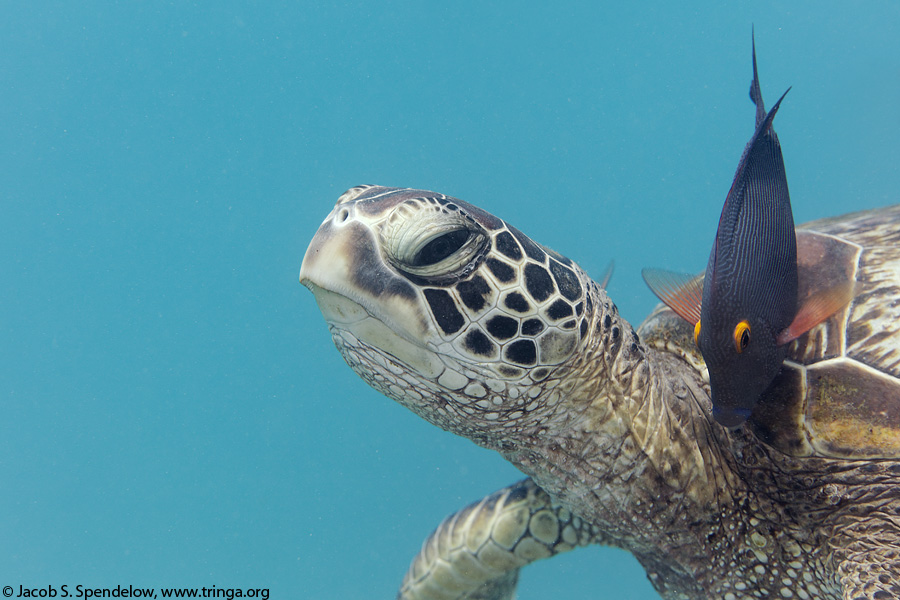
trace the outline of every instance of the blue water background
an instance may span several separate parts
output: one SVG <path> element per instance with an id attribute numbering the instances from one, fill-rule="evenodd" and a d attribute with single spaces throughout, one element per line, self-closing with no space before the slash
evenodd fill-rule
<path id="1" fill-rule="evenodd" d="M 484 206 L 598 275 L 611 258 L 617 265 L 609 290 L 624 316 L 637 324 L 655 303 L 638 275 L 644 265 L 696 271 L 704 267 L 721 205 L 752 127 L 750 33 L 755 23 L 762 89 L 769 104 L 793 85 L 777 117 L 797 222 L 900 201 L 897 141 L 900 124 L 900 4 L 890 1 L 656 3 L 568 2 L 109 2 L 6 2 L 0 23 L 0 386 L 0 585 L 269 587 L 272 598 L 391 598 L 420 542 L 445 515 L 521 476 L 499 457 L 427 424 L 356 379 L 335 350 L 312 297 L 296 280 L 306 245 L 340 193 L 358 183 L 429 188 Z M 589 548 L 534 565 L 522 573 L 521 600 L 564 597 L 633 600 L 656 598 L 636 560 L 616 549 Z"/>

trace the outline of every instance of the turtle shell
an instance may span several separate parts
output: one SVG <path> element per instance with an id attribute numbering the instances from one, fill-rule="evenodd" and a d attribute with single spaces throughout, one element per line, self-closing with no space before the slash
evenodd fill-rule
<path id="1" fill-rule="evenodd" d="M 761 398 L 747 424 L 761 440 L 793 456 L 818 456 L 849 459 L 900 458 L 900 205 L 811 222 L 797 229 L 800 302 L 818 289 L 855 278 L 854 299 L 845 308 L 791 343 L 782 371 Z M 658 308 L 640 328 L 651 344 L 678 353 L 703 372 L 706 368 L 691 339 L 691 326 L 666 309 Z"/>

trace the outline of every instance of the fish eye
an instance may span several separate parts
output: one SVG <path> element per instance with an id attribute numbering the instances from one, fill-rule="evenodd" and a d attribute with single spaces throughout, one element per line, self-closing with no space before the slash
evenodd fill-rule
<path id="1" fill-rule="evenodd" d="M 742 320 L 735 328 L 734 333 L 735 348 L 738 353 L 742 353 L 750 343 L 750 335 L 751 329 L 749 324 L 746 320 Z"/>
<path id="2" fill-rule="evenodd" d="M 698 320 L 694 328 L 694 338 L 695 346 L 696 344 L 699 348 L 699 337 L 701 329 L 701 322 Z"/>

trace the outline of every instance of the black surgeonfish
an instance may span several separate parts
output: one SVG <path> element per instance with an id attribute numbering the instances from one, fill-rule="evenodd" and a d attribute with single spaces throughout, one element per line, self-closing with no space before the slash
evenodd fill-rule
<path id="1" fill-rule="evenodd" d="M 723 208 L 704 280 L 699 330 L 695 330 L 695 337 L 709 369 L 714 415 L 717 421 L 726 426 L 736 426 L 746 420 L 759 397 L 778 373 L 786 352 L 785 341 L 778 336 L 789 327 L 797 312 L 798 280 L 796 238 L 781 147 L 772 123 L 784 94 L 766 115 L 758 81 L 754 48 L 753 54 L 754 74 L 750 95 L 756 106 L 756 131 L 745 150 Z"/>
<path id="2" fill-rule="evenodd" d="M 844 284 L 815 295 L 798 311 L 798 270 L 796 238 L 781 147 L 771 123 L 787 91 L 766 114 L 758 80 L 754 42 L 753 53 L 753 79 L 749 94 L 756 107 L 756 129 L 742 156 L 725 202 L 700 292 L 700 279 L 656 270 L 644 270 L 644 278 L 653 291 L 678 314 L 695 325 L 694 337 L 708 367 L 715 419 L 724 426 L 738 426 L 748 418 L 759 398 L 779 372 L 787 350 L 787 344 L 835 312 L 850 300 L 853 286 Z"/>

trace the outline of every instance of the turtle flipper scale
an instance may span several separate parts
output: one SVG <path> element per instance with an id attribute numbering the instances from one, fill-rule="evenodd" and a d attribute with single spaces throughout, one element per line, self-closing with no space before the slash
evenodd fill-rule
<path id="1" fill-rule="evenodd" d="M 888 513 L 874 513 L 873 522 L 854 523 L 843 528 L 842 535 L 833 541 L 839 546 L 836 552 L 837 562 L 836 577 L 840 584 L 843 600 L 876 600 L 900 598 L 900 528 Z M 881 490 L 880 496 L 888 494 L 885 490 Z"/>
<path id="2" fill-rule="evenodd" d="M 398 594 L 398 600 L 511 600 L 514 596 L 520 568 L 536 560 L 549 557 L 591 543 L 593 534 L 588 524 L 553 501 L 551 497 L 529 478 L 498 491 L 447 517 L 429 537 L 412 563 Z"/>

